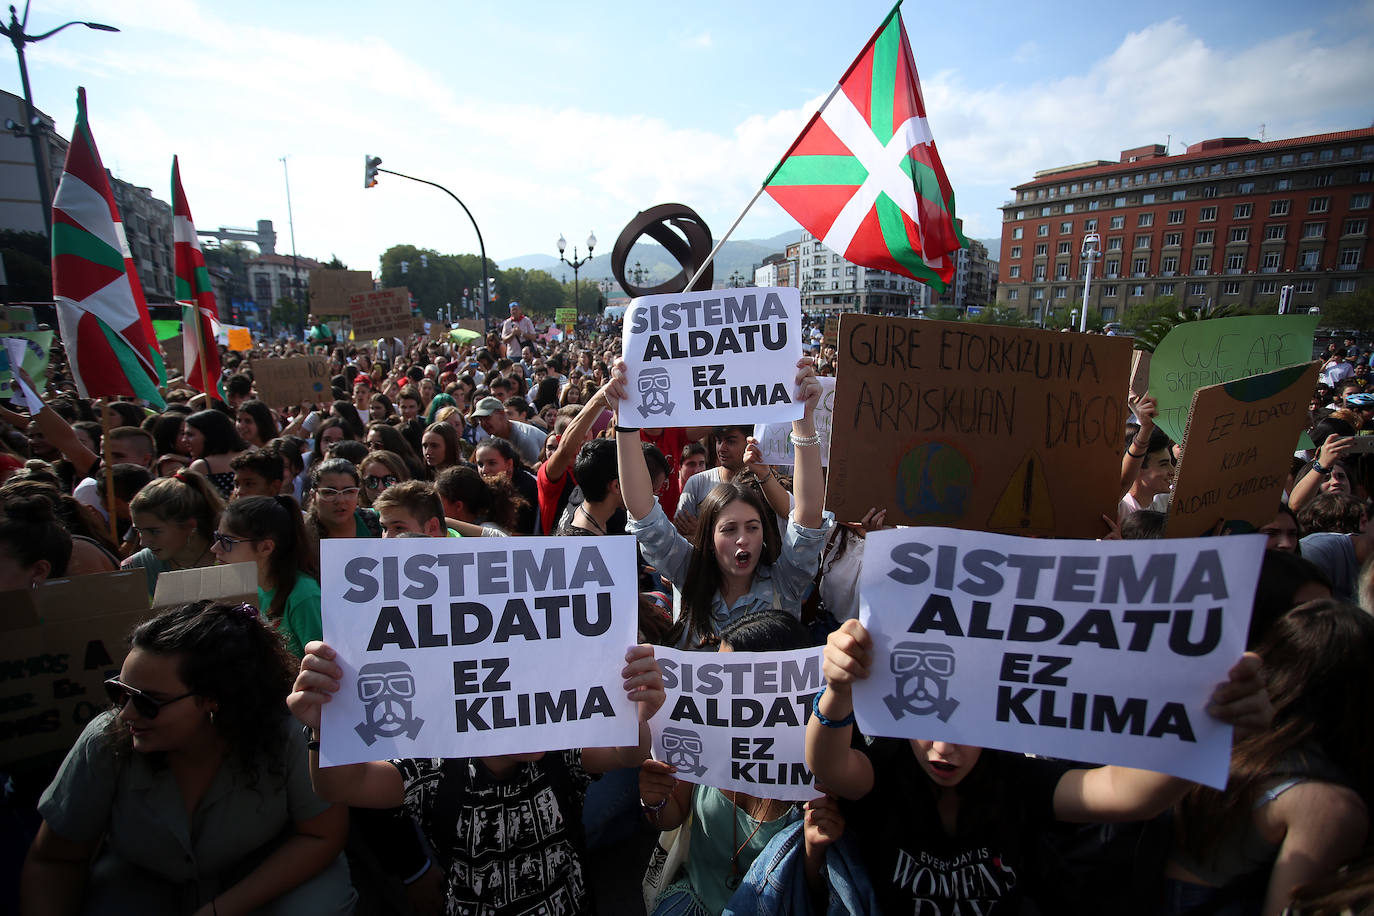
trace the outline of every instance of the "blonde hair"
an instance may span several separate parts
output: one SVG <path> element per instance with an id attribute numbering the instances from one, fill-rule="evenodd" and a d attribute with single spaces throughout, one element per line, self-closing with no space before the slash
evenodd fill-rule
<path id="1" fill-rule="evenodd" d="M 129 503 L 131 512 L 147 512 L 164 521 L 183 522 L 194 519 L 199 533 L 209 537 L 216 529 L 224 504 L 215 488 L 206 477 L 183 469 L 173 476 L 154 480 L 140 490 Z"/>

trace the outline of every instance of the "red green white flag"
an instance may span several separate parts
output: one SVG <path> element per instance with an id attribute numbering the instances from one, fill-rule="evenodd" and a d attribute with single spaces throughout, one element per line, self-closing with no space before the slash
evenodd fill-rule
<path id="1" fill-rule="evenodd" d="M 166 406 L 158 390 L 160 361 L 147 309 L 128 250 L 115 200 L 87 121 L 85 91 L 78 88 L 77 117 L 61 180 L 53 202 L 52 259 L 53 291 L 60 331 L 76 386 L 84 398 L 135 396 L 159 408 Z"/>
<path id="2" fill-rule="evenodd" d="M 175 297 L 183 311 L 183 343 L 187 383 L 196 390 L 205 392 L 209 380 L 210 394 L 224 397 L 220 389 L 221 366 L 217 338 L 219 326 L 218 306 L 180 177 L 178 158 L 174 156 L 172 174 L 174 237 Z"/>
<path id="3" fill-rule="evenodd" d="M 942 292 L 951 281 L 955 270 L 954 253 L 967 244 L 955 220 L 955 199 L 930 131 L 913 56 L 897 4 L 764 183 L 765 191 L 814 236 L 853 263 L 909 276 Z"/>

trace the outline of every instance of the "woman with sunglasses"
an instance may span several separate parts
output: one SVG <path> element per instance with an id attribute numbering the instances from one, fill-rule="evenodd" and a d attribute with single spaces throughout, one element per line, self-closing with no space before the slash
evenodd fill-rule
<path id="1" fill-rule="evenodd" d="M 305 738 L 286 713 L 283 701 L 291 686 L 293 661 L 253 608 L 200 601 L 171 610 L 136 627 L 119 675 L 105 683 L 113 708 L 90 721 L 38 804 L 43 820 L 23 867 L 20 909 L 26 913 L 228 913 L 258 912 L 350 913 L 355 899 L 341 852 L 347 831 L 347 809 L 321 801 L 311 788 Z"/>
<path id="2" fill-rule="evenodd" d="M 357 467 L 351 462 L 342 458 L 329 458 L 317 466 L 312 473 L 312 489 L 313 495 L 305 526 L 316 539 L 361 537 L 381 537 L 382 529 L 375 510 L 358 506 L 362 483 Z"/>
<path id="3" fill-rule="evenodd" d="M 394 426 L 380 422 L 369 423 L 364 439 L 369 451 L 385 450 L 396 454 L 402 459 L 411 478 L 419 479 L 425 476 L 424 464 L 404 434 Z"/>
<path id="4" fill-rule="evenodd" d="M 213 538 L 212 552 L 221 563 L 255 562 L 257 566 L 258 604 L 265 618 L 280 630 L 290 652 L 299 658 L 307 641 L 322 638 L 318 551 L 307 535 L 298 505 L 293 498 L 257 496 L 236 500 L 226 508 Z"/>
<path id="5" fill-rule="evenodd" d="M 371 452 L 358 466 L 361 477 L 360 501 L 364 507 L 371 508 L 373 500 L 391 486 L 403 481 L 414 479 L 401 455 L 389 450 L 379 449 Z"/>

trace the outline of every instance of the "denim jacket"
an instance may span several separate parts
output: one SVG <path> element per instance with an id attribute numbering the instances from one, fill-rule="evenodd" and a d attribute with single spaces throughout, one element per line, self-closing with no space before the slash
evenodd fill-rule
<path id="1" fill-rule="evenodd" d="M 799 815 L 795 820 L 779 831 L 755 859 L 721 916 L 784 916 L 813 913 L 804 864 L 804 821 Z M 825 875 L 830 897 L 824 910 L 827 916 L 878 916 L 880 910 L 869 879 L 851 837 L 846 834 L 826 849 Z"/>

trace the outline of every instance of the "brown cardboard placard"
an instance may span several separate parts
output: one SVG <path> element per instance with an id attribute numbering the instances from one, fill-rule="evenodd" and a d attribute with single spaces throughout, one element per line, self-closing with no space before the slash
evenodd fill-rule
<path id="1" fill-rule="evenodd" d="M 168 372 L 168 376 L 179 375 L 184 376 L 185 365 L 183 336 L 179 335 L 158 341 L 164 353 L 164 362 Z"/>
<path id="2" fill-rule="evenodd" d="M 258 398 L 274 408 L 299 405 L 303 401 L 322 403 L 332 400 L 330 364 L 326 357 L 314 356 L 306 357 L 294 357 L 254 359 L 251 364 Z"/>
<path id="3" fill-rule="evenodd" d="M 926 320 L 845 314 L 841 320 L 826 505 L 840 521 L 859 521 L 870 508 L 887 509 L 887 524 L 943 526 L 1012 534 L 1089 538 L 1107 533 L 1101 515 L 1114 513 L 1118 499 L 1131 343 L 1125 338 Z"/>
<path id="4" fill-rule="evenodd" d="M 1194 392 L 1166 528 L 1167 537 L 1195 537 L 1213 533 L 1220 522 L 1223 530 L 1238 533 L 1253 531 L 1272 520 L 1279 506 L 1295 447 L 1308 418 L 1307 409 L 1322 363 L 1311 362 L 1202 388 Z"/>
<path id="5" fill-rule="evenodd" d="M 408 289 L 402 287 L 355 293 L 349 297 L 349 309 L 355 344 L 385 337 L 397 336 L 404 337 L 412 333 L 413 326 Z"/>
<path id="6" fill-rule="evenodd" d="M 1132 351 L 1132 357 L 1129 387 L 1129 392 L 1132 400 L 1137 400 L 1146 394 L 1148 388 L 1150 363 L 1152 354 L 1148 351 L 1136 349 Z"/>
<path id="7" fill-rule="evenodd" d="M 0 650 L 0 676 L 3 680 L 3 695 L 0 699 L 0 767 L 46 753 L 67 751 L 90 719 L 107 707 L 102 681 L 118 674 L 126 652 L 126 635 L 149 614 L 146 571 L 135 569 L 49 581 L 38 588 L 0 593 L 0 628 L 4 648 Z"/>
<path id="8" fill-rule="evenodd" d="M 317 269 L 310 271 L 308 297 L 311 311 L 316 317 L 348 315 L 350 298 L 353 293 L 372 291 L 373 287 L 372 274 L 368 271 Z"/>
<path id="9" fill-rule="evenodd" d="M 257 582 L 257 565 L 253 562 L 237 563 L 163 572 L 159 575 L 152 606 L 155 610 L 201 600 L 211 600 L 231 604 L 247 603 L 256 606 L 258 601 Z"/>
<path id="10" fill-rule="evenodd" d="M 826 318 L 823 330 L 823 344 L 831 346 L 838 346 L 838 339 L 840 322 L 840 318 Z"/>
<path id="11" fill-rule="evenodd" d="M 459 319 L 456 324 L 458 329 L 470 330 L 479 334 L 485 336 L 486 332 L 486 322 L 481 319 Z"/>

